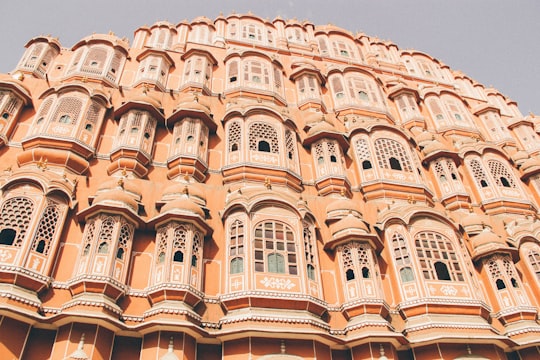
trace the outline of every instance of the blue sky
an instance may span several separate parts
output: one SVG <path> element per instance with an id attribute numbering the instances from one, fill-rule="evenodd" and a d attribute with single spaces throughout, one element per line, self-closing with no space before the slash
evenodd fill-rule
<path id="1" fill-rule="evenodd" d="M 302 0 L 224 0 L 220 1 L 198 0 L 91 0 L 49 0 L 45 2 L 34 0 L 3 1 L 1 8 L 3 29 L 0 33 L 0 45 L 4 48 L 0 60 L 0 72 L 10 72 L 24 52 L 24 44 L 33 37 L 42 34 L 50 34 L 59 38 L 63 47 L 71 47 L 80 39 L 92 33 L 105 33 L 112 31 L 121 37 L 125 36 L 132 40 L 134 30 L 143 25 L 150 25 L 159 20 L 167 20 L 173 23 L 203 15 L 213 19 L 220 13 L 226 15 L 232 12 L 242 13 L 250 11 L 264 18 L 272 19 L 276 17 L 306 19 L 315 24 L 331 23 L 354 32 L 361 31 L 369 35 L 392 41 L 402 49 L 416 49 L 434 56 L 454 69 L 459 70 L 487 86 L 493 86 L 510 98 L 518 102 L 519 107 L 526 116 L 530 111 L 540 115 L 540 6 L 540 1 L 530 0 L 454 0 L 450 1 L 434 0 L 350 0 L 312 1 Z"/>

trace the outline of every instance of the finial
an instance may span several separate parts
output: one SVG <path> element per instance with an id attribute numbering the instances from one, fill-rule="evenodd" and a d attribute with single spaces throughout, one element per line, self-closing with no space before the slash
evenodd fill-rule
<path id="1" fill-rule="evenodd" d="M 187 187 L 186 185 L 183 189 L 183 194 L 188 195 L 189 193 L 188 185 Z"/>
<path id="2" fill-rule="evenodd" d="M 267 176 L 265 179 L 265 180 L 264 184 L 267 189 L 270 190 L 272 188 L 270 180 Z"/>
<path id="3" fill-rule="evenodd" d="M 127 177 L 127 172 L 125 166 L 123 170 L 122 168 L 121 175 L 125 177 L 126 175 Z"/>
<path id="4" fill-rule="evenodd" d="M 283 340 L 281 340 L 280 351 L 281 349 L 281 354 L 286 354 L 286 348 L 285 341 Z"/>
<path id="5" fill-rule="evenodd" d="M 81 81 L 84 83 L 86 83 L 88 81 L 88 77 L 86 76 L 84 76 Z"/>
<path id="6" fill-rule="evenodd" d="M 466 350 L 467 348 L 467 353 L 468 355 L 472 355 L 472 352 L 469 344 L 467 344 Z"/>
<path id="7" fill-rule="evenodd" d="M 37 163 L 37 167 L 43 171 L 47 169 L 47 163 L 48 161 L 45 157 L 45 160 L 42 156 L 39 161 Z"/>
<path id="8" fill-rule="evenodd" d="M 174 347 L 174 339 L 171 335 L 168 347 L 168 353 L 173 353 Z"/>
<path id="9" fill-rule="evenodd" d="M 123 190 L 124 186 L 124 178 L 123 180 L 122 178 L 117 181 L 118 186 L 120 186 Z"/>

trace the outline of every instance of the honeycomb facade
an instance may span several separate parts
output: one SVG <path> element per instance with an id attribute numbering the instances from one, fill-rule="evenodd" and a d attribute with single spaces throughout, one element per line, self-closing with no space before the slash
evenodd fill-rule
<path id="1" fill-rule="evenodd" d="M 16 69 L 0 77 L 0 352 L 1 358 L 48 359 L 535 359 L 540 356 L 540 222 L 537 215 L 540 198 L 540 117 L 521 114 L 516 103 L 426 54 L 399 49 L 395 44 L 327 25 L 234 14 L 212 20 L 203 17 L 175 25 L 164 22 L 136 29 L 132 43 L 111 34 L 94 34 L 65 49 L 56 39 L 42 35 L 30 40 Z"/>

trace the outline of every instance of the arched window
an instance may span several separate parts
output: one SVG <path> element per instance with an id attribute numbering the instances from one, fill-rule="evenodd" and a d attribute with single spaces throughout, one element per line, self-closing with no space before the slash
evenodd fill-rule
<path id="1" fill-rule="evenodd" d="M 270 152 L 270 145 L 267 141 L 263 140 L 260 140 L 258 144 L 258 149 L 256 150 L 263 152 Z"/>
<path id="2" fill-rule="evenodd" d="M 307 273 L 308 279 L 315 281 L 316 279 L 315 275 L 316 255 L 316 250 L 315 237 L 313 231 L 312 225 L 306 221 L 303 221 L 303 240 L 305 256 Z"/>
<path id="3" fill-rule="evenodd" d="M 254 237 L 254 249 L 255 271 L 260 272 L 269 271 L 267 272 L 284 273 L 294 275 L 298 274 L 296 254 L 296 248 L 294 236 L 291 228 L 287 225 L 281 222 L 275 221 L 267 221 L 258 224 L 255 228 Z"/>
<path id="4" fill-rule="evenodd" d="M 370 278 L 370 273 L 369 268 L 365 267 L 363 267 L 362 270 L 362 276 L 365 280 L 366 279 Z"/>
<path id="5" fill-rule="evenodd" d="M 527 250 L 526 257 L 533 271 L 536 276 L 536 278 L 540 283 L 540 250 L 539 246 L 535 244 L 531 245 L 527 244 L 525 248 Z"/>
<path id="6" fill-rule="evenodd" d="M 387 138 L 377 138 L 374 143 L 378 163 L 380 168 L 385 169 L 401 170 L 409 172 L 413 172 L 410 158 L 405 148 L 402 144 L 395 140 Z"/>
<path id="7" fill-rule="evenodd" d="M 496 286 L 498 290 L 501 290 L 506 288 L 506 286 L 503 280 L 501 279 L 497 279 L 496 282 Z"/>
<path id="8" fill-rule="evenodd" d="M 103 242 L 99 245 L 98 249 L 98 253 L 101 254 L 107 254 L 108 252 L 108 243 L 104 242 Z"/>
<path id="9" fill-rule="evenodd" d="M 4 202 L 0 210 L 0 244 L 7 245 L 12 245 L 17 247 L 21 247 L 31 221 L 34 209 L 34 203 L 29 198 L 23 197 L 13 197 Z"/>
<path id="10" fill-rule="evenodd" d="M 243 262 L 243 258 L 237 257 L 236 257 L 232 259 L 230 263 L 230 273 L 232 274 L 236 274 L 241 273 L 244 271 Z"/>
<path id="11" fill-rule="evenodd" d="M 451 280 L 450 275 L 448 271 L 448 268 L 445 263 L 438 261 L 434 263 L 434 265 L 438 281 L 439 280 Z"/>
<path id="12" fill-rule="evenodd" d="M 279 154 L 279 145 L 278 134 L 275 128 L 271 125 L 267 123 L 261 122 L 255 122 L 250 125 L 249 130 L 249 142 L 250 150 L 260 151 L 273 153 L 275 154 Z"/>
<path id="13" fill-rule="evenodd" d="M 0 245 L 13 245 L 15 238 L 17 234 L 15 230 L 7 228 L 0 230 Z"/>
<path id="14" fill-rule="evenodd" d="M 489 170 L 491 174 L 495 180 L 496 184 L 501 187 L 515 188 L 517 187 L 513 177 L 509 170 L 507 166 L 504 165 L 501 161 L 495 160 L 488 160 L 487 163 Z"/>
<path id="15" fill-rule="evenodd" d="M 271 253 L 273 254 L 268 254 L 268 272 L 275 273 L 285 273 L 285 261 L 283 255 L 276 253 Z"/>
<path id="16" fill-rule="evenodd" d="M 176 262 L 183 263 L 184 259 L 184 255 L 182 251 L 178 250 L 179 251 L 175 251 L 173 257 L 173 262 Z"/>
<path id="17" fill-rule="evenodd" d="M 488 183 L 486 174 L 482 165 L 477 159 L 474 159 L 470 161 L 470 168 L 472 172 L 473 176 L 477 183 L 481 188 L 484 188 L 488 186 Z"/>
<path id="18" fill-rule="evenodd" d="M 400 276 L 403 283 L 407 282 L 414 281 L 414 273 L 411 267 L 405 267 L 400 270 Z"/>
<path id="19" fill-rule="evenodd" d="M 443 235 L 433 232 L 425 231 L 417 234 L 415 238 L 415 243 L 416 251 L 425 280 L 442 280 L 465 281 L 463 270 L 457 254 L 451 241 Z"/>
<path id="20" fill-rule="evenodd" d="M 354 270 L 352 269 L 347 269 L 346 273 L 346 277 L 347 281 L 354 280 L 355 278 Z"/>
<path id="21" fill-rule="evenodd" d="M 392 156 L 389 160 L 390 168 L 394 170 L 402 170 L 401 164 L 400 164 L 399 160 L 393 157 Z"/>
<path id="22" fill-rule="evenodd" d="M 57 205 L 50 200 L 48 206 L 44 210 L 41 216 L 34 238 L 32 246 L 32 250 L 43 254 L 48 255 L 51 243 L 53 242 L 58 223 L 60 217 L 60 213 L 59 209 Z"/>

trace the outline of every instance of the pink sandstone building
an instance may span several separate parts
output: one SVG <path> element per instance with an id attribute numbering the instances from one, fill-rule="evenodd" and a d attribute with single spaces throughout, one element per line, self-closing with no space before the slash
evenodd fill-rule
<path id="1" fill-rule="evenodd" d="M 67 49 L 51 36 L 31 38 L 17 67 L 0 79 L 0 359 L 258 359 L 262 360 L 457 359 L 540 359 L 540 117 L 521 114 L 515 102 L 424 53 L 399 49 L 395 44 L 330 26 L 316 26 L 310 23 L 237 14 L 174 24 L 162 22 L 136 29 L 132 43 L 111 33 L 90 35 Z"/>

